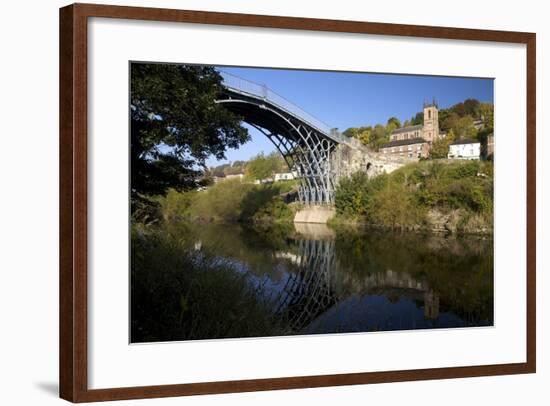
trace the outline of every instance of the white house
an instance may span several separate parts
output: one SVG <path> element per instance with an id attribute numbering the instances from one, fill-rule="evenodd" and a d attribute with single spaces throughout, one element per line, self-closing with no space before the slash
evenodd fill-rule
<path id="1" fill-rule="evenodd" d="M 472 139 L 459 139 L 450 144 L 449 149 L 448 156 L 447 154 L 448 159 L 455 159 L 476 160 L 480 160 L 481 145 L 479 141 Z"/>
<path id="2" fill-rule="evenodd" d="M 297 172 L 293 171 L 294 172 L 277 173 L 275 174 L 274 179 L 275 182 L 283 180 L 292 180 L 296 178 L 297 176 Z"/>
<path id="3" fill-rule="evenodd" d="M 241 174 L 229 174 L 225 176 L 225 180 L 227 180 L 238 179 L 242 181 L 244 177 L 244 174 L 240 173 Z"/>

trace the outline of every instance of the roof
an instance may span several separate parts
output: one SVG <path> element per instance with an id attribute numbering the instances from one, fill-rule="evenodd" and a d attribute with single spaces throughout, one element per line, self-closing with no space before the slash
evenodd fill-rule
<path id="1" fill-rule="evenodd" d="M 428 142 L 424 139 L 419 137 L 417 138 L 407 139 L 391 141 L 387 143 L 380 146 L 380 148 L 385 148 L 399 146 L 417 144 L 426 143 Z"/>
<path id="2" fill-rule="evenodd" d="M 392 134 L 396 134 L 401 133 L 408 132 L 416 130 L 421 130 L 423 126 L 424 125 L 413 125 L 415 126 L 410 126 L 399 128 L 393 131 L 392 130 Z"/>
<path id="3" fill-rule="evenodd" d="M 474 139 L 460 139 L 451 143 L 450 145 L 454 145 L 471 144 L 480 143 L 478 140 Z"/>

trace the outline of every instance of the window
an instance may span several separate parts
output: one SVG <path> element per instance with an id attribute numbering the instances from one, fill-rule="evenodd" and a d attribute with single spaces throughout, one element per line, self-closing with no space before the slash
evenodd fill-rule
<path id="1" fill-rule="evenodd" d="M 428 110 L 428 118 L 431 119 L 431 110 Z"/>
<path id="2" fill-rule="evenodd" d="M 412 145 L 409 145 L 408 147 L 408 151 L 411 151 L 412 149 Z"/>

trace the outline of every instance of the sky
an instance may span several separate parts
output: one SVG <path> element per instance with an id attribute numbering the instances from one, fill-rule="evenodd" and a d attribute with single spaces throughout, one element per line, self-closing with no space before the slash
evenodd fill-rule
<path id="1" fill-rule="evenodd" d="M 392 116 L 399 118 L 402 123 L 422 110 L 423 103 L 435 100 L 441 109 L 449 107 L 468 98 L 475 98 L 482 102 L 493 102 L 493 79 L 450 77 L 363 73 L 251 68 L 219 67 L 218 70 L 264 85 L 331 127 L 343 131 L 350 127 L 383 124 Z M 246 124 L 252 139 L 237 150 L 228 150 L 226 154 L 227 159 L 220 161 L 212 158 L 207 161 L 209 167 L 237 160 L 247 160 L 261 152 L 268 153 L 276 149 L 272 143 L 262 134 Z"/>

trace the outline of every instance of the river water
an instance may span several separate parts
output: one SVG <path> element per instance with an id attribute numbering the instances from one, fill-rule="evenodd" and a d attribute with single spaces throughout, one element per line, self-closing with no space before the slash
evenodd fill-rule
<path id="1" fill-rule="evenodd" d="M 400 233 L 362 229 L 334 230 L 324 225 L 298 224 L 277 227 L 257 228 L 235 224 L 180 224 L 184 250 L 223 261 L 244 277 L 269 308 L 269 322 L 278 326 L 273 332 L 265 335 L 283 335 L 362 332 L 438 328 L 489 326 L 493 325 L 493 239 L 486 237 L 451 237 L 435 234 Z M 243 333 L 202 333 L 193 338 L 205 339 L 222 338 L 226 336 L 254 336 L 263 334 L 248 329 Z M 225 314 L 209 312 L 195 323 L 217 323 Z M 236 311 L 246 315 L 245 304 Z M 159 341 L 186 337 L 160 337 Z"/>

